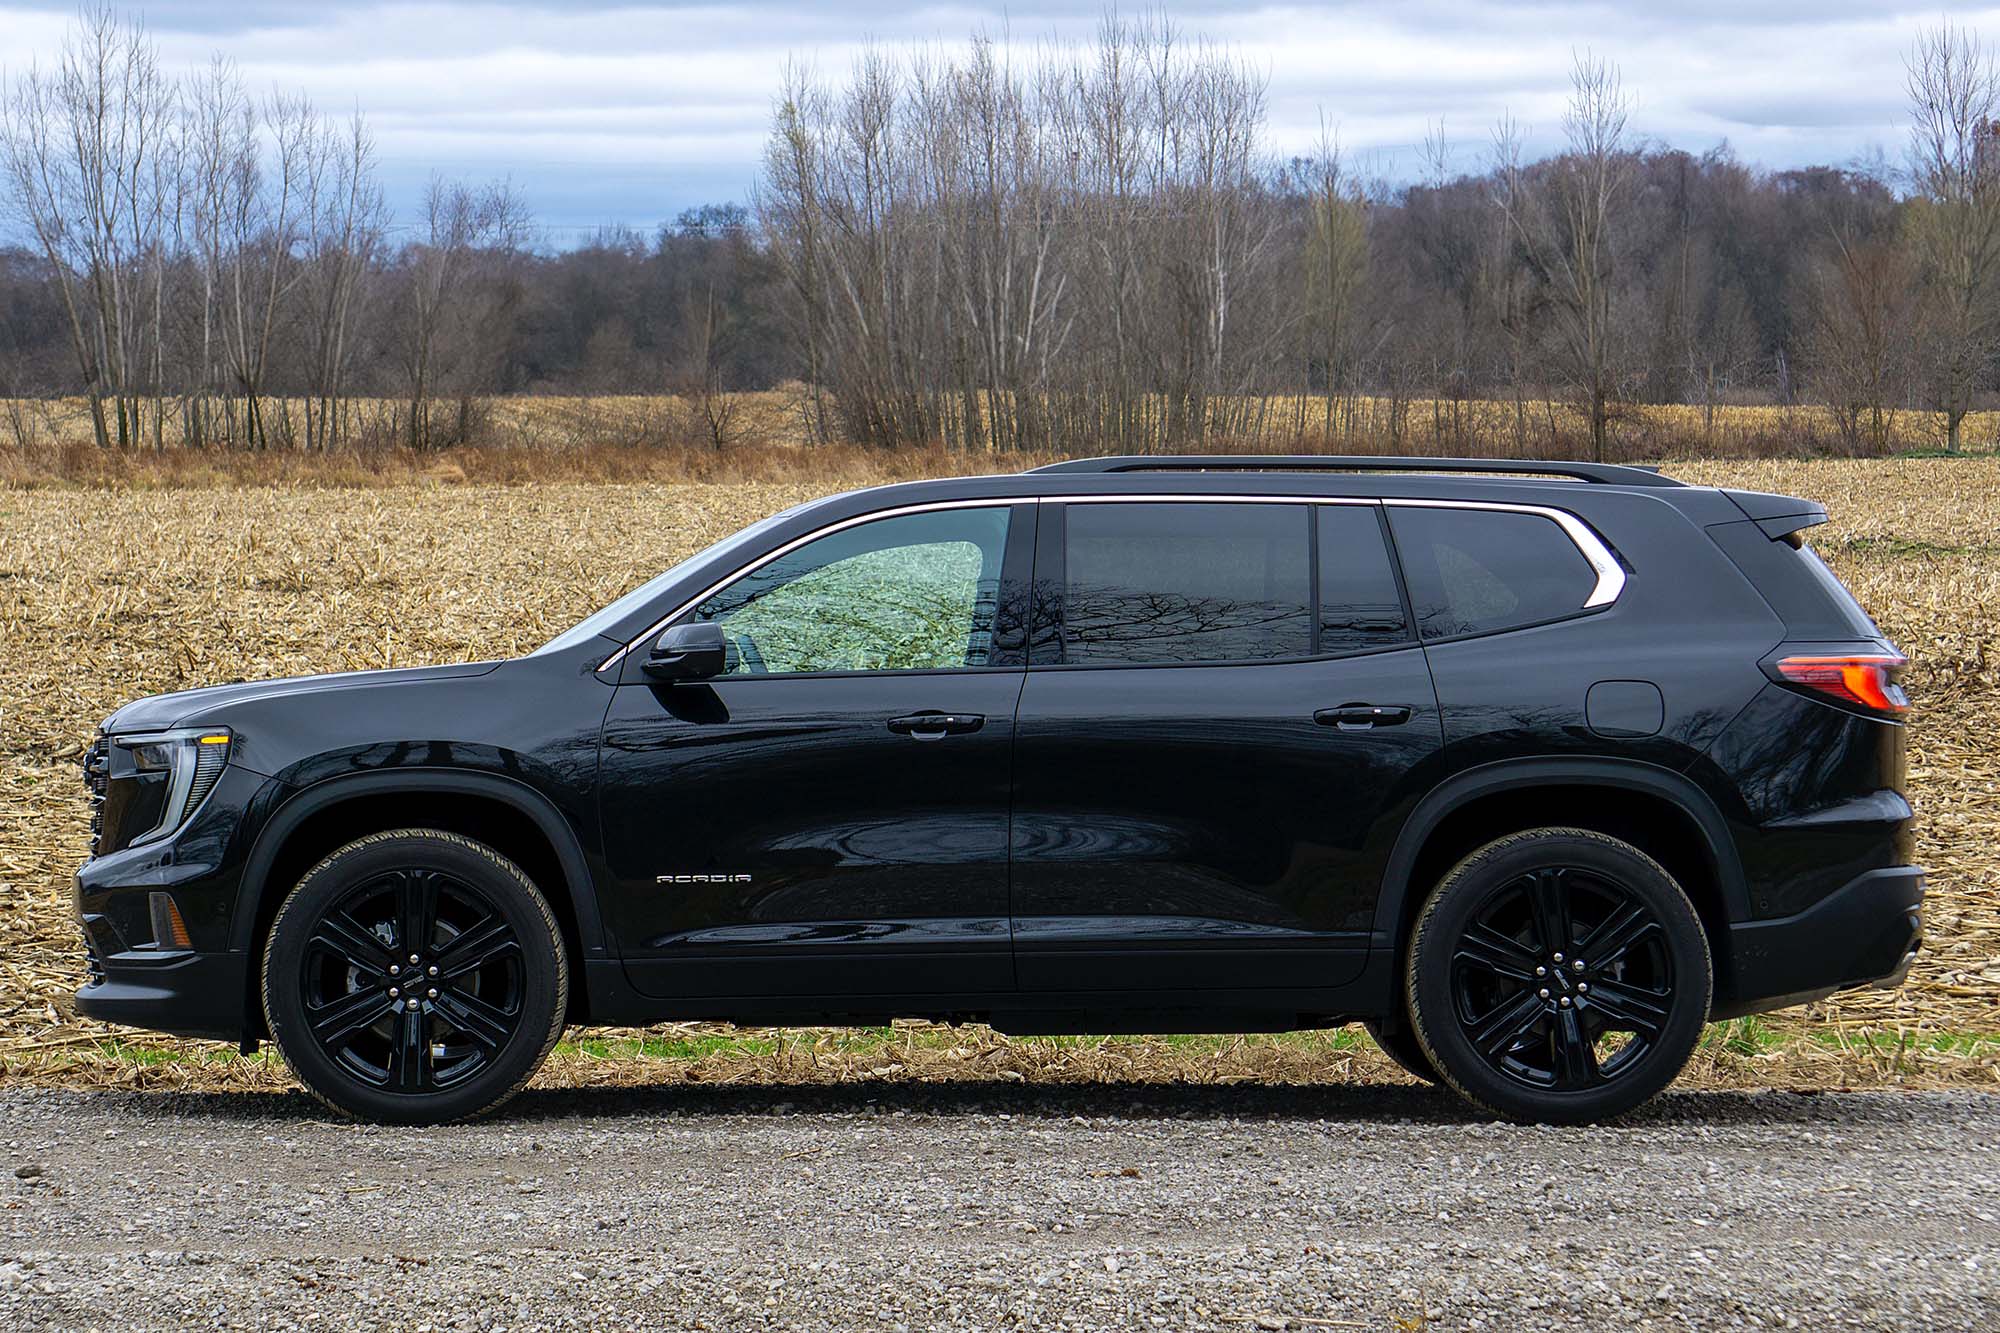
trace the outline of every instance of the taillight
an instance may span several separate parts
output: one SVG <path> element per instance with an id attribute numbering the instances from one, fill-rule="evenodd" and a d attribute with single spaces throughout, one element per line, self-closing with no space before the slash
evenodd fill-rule
<path id="1" fill-rule="evenodd" d="M 1908 663 L 1908 659 L 1898 654 L 1861 654 L 1830 656 L 1788 656 L 1772 664 L 1781 678 L 1839 701 L 1889 715 L 1901 715 L 1909 711 L 1908 697 L 1894 678 Z"/>

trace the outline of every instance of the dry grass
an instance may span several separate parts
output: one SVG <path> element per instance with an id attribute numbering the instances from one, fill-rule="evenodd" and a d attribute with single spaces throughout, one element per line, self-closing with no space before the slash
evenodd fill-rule
<path id="1" fill-rule="evenodd" d="M 860 471 L 907 476 L 981 468 L 981 457 L 920 450 L 893 456 L 849 446 L 815 444 L 809 432 L 808 390 L 796 382 L 765 391 L 726 395 L 732 411 L 726 447 L 716 448 L 695 403 L 673 396 L 503 396 L 470 400 L 464 415 L 464 435 L 447 456 L 397 448 L 405 404 L 392 399 L 353 402 L 352 447 L 327 457 L 283 447 L 259 451 L 177 448 L 178 406 L 168 402 L 167 451 L 102 452 L 92 445 L 90 418 L 83 399 L 0 399 L 0 487 L 63 484 L 124 487 L 263 484 L 395 485 L 438 471 L 472 481 L 755 481 L 783 477 L 840 479 Z M 1251 423 L 1229 447 L 1242 450 L 1575 458 L 1590 455 L 1587 417 L 1566 402 L 1358 397 L 1340 404 L 1336 430 L 1328 432 L 1322 400 L 1277 396 L 1229 404 L 1229 419 Z M 1882 450 L 1856 437 L 1823 405 L 1617 405 L 1608 446 L 1612 458 L 1789 458 L 1939 450 L 1946 436 L 1942 415 L 1911 410 L 1892 414 Z M 2000 412 L 1974 412 L 1963 424 L 1967 441 L 2000 440 Z M 303 418 L 297 401 L 271 400 L 265 409 L 274 423 Z M 275 439 L 297 439 L 278 424 Z M 454 404 L 438 410 L 458 422 Z"/>
<path id="2" fill-rule="evenodd" d="M 74 762 L 98 718 L 134 695 L 240 678 L 465 659 L 521 651 L 670 562 L 764 514 L 830 489 L 903 473 L 912 464 L 849 457 L 846 475 L 735 483 L 385 485 L 369 488 L 0 489 L 0 1072 L 0 1079 L 247 1087 L 282 1081 L 278 1065 L 221 1057 L 217 1046 L 120 1034 L 142 1047 L 128 1050 L 69 1010 L 82 959 L 67 901 L 67 877 L 84 852 L 87 813 Z M 1688 463 L 1678 476 L 1822 497 L 1837 518 L 1818 544 L 1887 629 L 1914 657 L 1913 794 L 1922 813 L 1921 857 L 1933 870 L 1927 953 L 1902 991 L 1852 993 L 1769 1022 L 1719 1030 L 1688 1077 L 1698 1083 L 1939 1082 L 1993 1084 L 2000 1050 L 1988 1037 L 2000 1030 L 2000 823 L 1993 814 L 2000 789 L 2000 459 Z M 547 1077 L 575 1081 L 990 1077 L 1061 1080 L 1327 1080 L 1389 1076 L 1383 1057 L 1345 1033 L 1223 1040 L 1005 1041 L 981 1030 L 897 1029 L 887 1033 L 722 1036 L 686 1026 L 648 1033 L 652 1045 L 590 1043 L 565 1050 Z"/>

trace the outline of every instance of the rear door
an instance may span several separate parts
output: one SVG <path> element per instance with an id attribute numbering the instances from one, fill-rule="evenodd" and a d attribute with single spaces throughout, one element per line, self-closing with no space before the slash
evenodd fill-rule
<path id="1" fill-rule="evenodd" d="M 1379 504 L 1146 498 L 1044 504 L 1036 556 L 1034 642 L 1016 726 L 1012 880 L 1016 967 L 1022 991 L 1181 991 L 1332 986 L 1353 978 L 1364 962 L 1388 836 L 1441 751 L 1436 696 L 1390 556 Z"/>

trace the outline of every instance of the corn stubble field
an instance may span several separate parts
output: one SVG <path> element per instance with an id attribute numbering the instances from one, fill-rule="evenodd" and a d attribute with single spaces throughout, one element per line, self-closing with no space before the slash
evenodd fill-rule
<path id="1" fill-rule="evenodd" d="M 763 515 L 830 490 L 908 474 L 908 462 L 874 466 L 845 453 L 839 469 L 772 468 L 790 481 L 450 484 L 414 477 L 366 486 L 204 486 L 0 488 L 0 1082 L 186 1087 L 280 1087 L 287 1079 L 276 1059 L 79 1022 L 69 1004 L 83 970 L 66 884 L 85 847 L 88 814 L 76 763 L 98 719 L 132 696 L 238 679 L 472 659 L 522 652 L 659 569 Z M 2000 457 L 1683 463 L 1670 469 L 1687 480 L 1801 494 L 1826 501 L 1835 518 L 1815 544 L 1914 661 L 1913 795 L 1922 817 L 1920 856 L 1932 871 L 1925 954 L 1901 991 L 1848 993 L 1811 1008 L 1712 1030 L 1686 1082 L 1825 1087 L 1867 1082 L 1994 1085 L 2000 1073 L 2000 694 Z M 559 1083 L 936 1078 L 1346 1081 L 1401 1078 L 1383 1056 L 1351 1033 L 1200 1039 L 1024 1039 L 916 1025 L 871 1032 L 744 1033 L 713 1026 L 677 1025 L 566 1044 L 541 1078 Z"/>

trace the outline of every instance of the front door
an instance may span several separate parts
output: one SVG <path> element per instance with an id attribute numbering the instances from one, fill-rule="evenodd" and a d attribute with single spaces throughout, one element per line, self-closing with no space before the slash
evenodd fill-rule
<path id="1" fill-rule="evenodd" d="M 1407 810 L 1441 754 L 1436 696 L 1389 555 L 1377 504 L 1146 501 L 1045 505 L 1035 582 L 1037 641 L 1016 725 L 1013 854 L 1017 975 L 1023 992 L 1245 990 L 1336 986 L 1356 976 L 1365 961 L 1391 812 Z"/>
<path id="2" fill-rule="evenodd" d="M 725 674 L 699 682 L 620 685 L 607 718 L 600 772 L 604 851 L 615 887 L 608 912 L 635 988 L 660 998 L 896 996 L 1012 990 L 1007 871 L 1013 721 L 1023 679 L 1019 618 L 1004 611 L 1025 579 L 1007 578 L 1010 544 L 1026 564 L 1034 507 L 998 505 L 910 512 L 846 527 L 787 551 L 710 596 L 687 617 L 721 624 L 730 650 Z"/>

